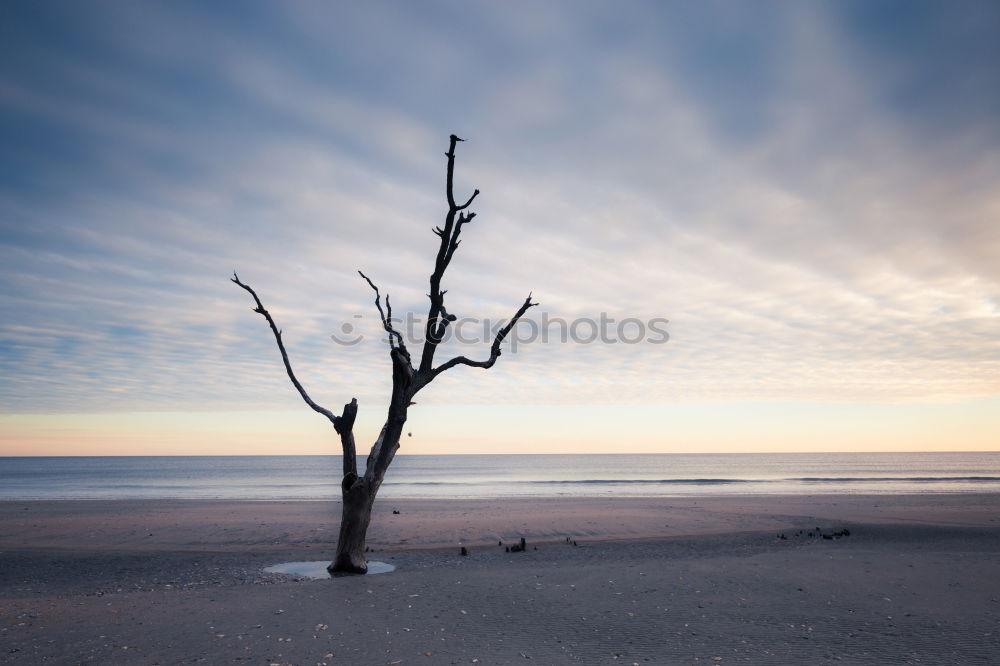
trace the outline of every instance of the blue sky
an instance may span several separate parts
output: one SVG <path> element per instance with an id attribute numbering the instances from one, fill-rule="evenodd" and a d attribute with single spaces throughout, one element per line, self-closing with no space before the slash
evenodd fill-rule
<path id="1" fill-rule="evenodd" d="M 487 372 L 457 368 L 421 395 L 410 452 L 504 450 L 504 425 L 529 450 L 597 450 L 622 420 L 637 424 L 611 450 L 986 448 L 1000 442 L 1000 223 L 1000 51 L 995 36 L 1000 10 L 990 2 L 693 2 L 6 3 L 0 9 L 0 308 L 0 452 L 185 452 L 238 453 L 249 432 L 258 451 L 326 451 L 328 435 L 289 387 L 264 324 L 227 277 L 235 269 L 256 288 L 282 327 L 297 371 L 315 399 L 333 409 L 357 395 L 364 429 L 378 431 L 390 373 L 361 269 L 392 294 L 396 309 L 422 311 L 436 239 L 429 230 L 444 217 L 444 154 L 450 132 L 460 136 L 458 189 L 481 188 L 477 214 L 447 278 L 450 306 L 459 316 L 504 318 L 532 291 L 542 304 L 536 317 L 669 319 L 668 344 L 526 344 Z M 347 321 L 366 337 L 349 348 L 329 339 Z M 819 437 L 835 423 L 854 423 L 853 429 Z M 223 447 L 218 433 L 242 433 Z"/>

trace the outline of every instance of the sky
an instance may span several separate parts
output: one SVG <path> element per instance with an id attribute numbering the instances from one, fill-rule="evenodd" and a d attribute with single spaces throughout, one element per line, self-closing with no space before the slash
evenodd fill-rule
<path id="1" fill-rule="evenodd" d="M 289 383 L 269 331 L 244 292 L 228 281 L 233 271 L 254 287 L 280 325 L 295 371 L 315 401 L 335 411 L 356 396 L 359 446 L 373 441 L 384 419 L 391 379 L 387 350 L 362 270 L 391 295 L 395 313 L 425 314 L 438 225 L 445 216 L 445 157 L 450 133 L 458 134 L 456 195 L 482 190 L 445 281 L 449 310 L 466 321 L 466 337 L 443 344 L 438 356 L 488 357 L 489 338 L 475 331 L 510 317 L 529 292 L 540 303 L 492 370 L 455 367 L 417 396 L 400 453 L 680 452 L 1000 450 L 1000 51 L 1000 6 L 992 2 L 373 2 L 13 2 L 0 8 L 0 455 L 303 454 L 340 452 L 329 422 L 306 407 Z M 606 336 L 589 341 L 603 317 Z"/>

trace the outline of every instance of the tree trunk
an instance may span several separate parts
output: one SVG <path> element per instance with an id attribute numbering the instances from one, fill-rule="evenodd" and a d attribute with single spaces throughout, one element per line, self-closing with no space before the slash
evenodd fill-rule
<path id="1" fill-rule="evenodd" d="M 333 575 L 367 574 L 366 547 L 366 536 L 375 499 L 387 469 L 399 447 L 399 438 L 406 420 L 406 403 L 395 401 L 390 411 L 391 416 L 384 426 L 368 458 L 365 475 L 359 478 L 356 473 L 350 472 L 345 475 L 342 482 L 342 515 L 335 559 L 326 569 Z"/>
<path id="2" fill-rule="evenodd" d="M 327 568 L 332 575 L 345 574 L 365 574 L 367 570 L 365 550 L 366 533 L 369 525 L 374 501 L 374 496 L 365 480 L 349 474 L 343 479 L 342 498 L 342 515 L 335 559 Z"/>

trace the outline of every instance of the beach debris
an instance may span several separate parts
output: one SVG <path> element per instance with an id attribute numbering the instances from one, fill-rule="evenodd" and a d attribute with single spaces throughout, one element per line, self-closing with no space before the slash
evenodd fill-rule
<path id="1" fill-rule="evenodd" d="M 392 509 L 392 514 L 396 515 L 400 515 L 400 510 L 396 509 Z"/>
<path id="2" fill-rule="evenodd" d="M 798 530 L 793 536 L 797 537 L 805 535 L 810 538 L 820 537 L 825 540 L 833 540 L 852 535 L 851 534 L 850 530 L 845 528 L 837 531 L 829 532 L 824 532 L 818 527 L 812 531 Z M 778 533 L 777 538 L 781 540 L 786 540 L 787 538 L 784 533 Z"/>
<path id="3" fill-rule="evenodd" d="M 462 546 L 460 550 L 460 555 L 463 556 L 467 556 L 470 554 L 465 546 Z"/>

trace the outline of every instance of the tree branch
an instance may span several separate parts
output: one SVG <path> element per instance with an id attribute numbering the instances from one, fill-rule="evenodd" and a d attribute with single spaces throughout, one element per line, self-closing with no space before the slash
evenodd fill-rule
<path id="1" fill-rule="evenodd" d="M 460 213 L 458 218 L 450 241 L 444 257 L 444 270 L 449 265 L 458 246 L 461 242 L 459 236 L 461 232 L 462 226 L 470 222 L 476 217 L 476 213 L 472 212 L 467 215 Z"/>
<path id="2" fill-rule="evenodd" d="M 463 356 L 455 357 L 431 371 L 424 385 L 443 372 L 457 365 L 465 365 L 487 369 L 492 367 L 501 354 L 500 346 L 509 333 L 529 308 L 539 305 L 532 302 L 530 293 L 509 323 L 498 332 L 491 346 L 490 357 L 484 361 L 475 361 Z"/>
<path id="3" fill-rule="evenodd" d="M 454 169 L 456 144 L 463 140 L 452 133 L 447 156 L 446 194 L 449 207 L 443 227 L 434 227 L 433 232 L 440 238 L 440 242 L 433 273 L 430 277 L 430 305 L 425 333 L 425 340 L 421 356 L 419 371 L 425 375 L 431 372 L 436 348 L 443 338 L 447 326 L 456 318 L 452 315 L 448 314 L 444 306 L 444 292 L 441 288 L 441 282 L 459 244 L 462 227 L 472 221 L 476 216 L 475 212 L 467 213 L 462 212 L 472 204 L 480 192 L 477 188 L 464 204 L 457 205 L 454 194 Z"/>
<path id="4" fill-rule="evenodd" d="M 358 406 L 356 399 L 352 397 L 352 401 L 344 406 L 342 416 L 338 419 L 339 425 L 335 422 L 335 427 L 341 439 L 343 454 L 343 465 L 344 483 L 350 484 L 357 479 L 356 447 L 353 432 L 353 426 L 356 418 Z"/>
<path id="5" fill-rule="evenodd" d="M 457 142 L 465 141 L 451 133 L 450 138 L 449 151 L 445 154 L 448 158 L 448 162 L 446 184 L 446 193 L 449 206 L 452 210 L 456 208 L 453 191 L 453 180 L 455 153 L 455 149 Z"/>
<path id="6" fill-rule="evenodd" d="M 328 418 L 339 433 L 342 426 L 341 418 L 314 402 L 309 396 L 294 374 L 285 348 L 283 344 L 281 331 L 277 327 L 273 319 L 262 303 L 255 291 L 248 285 L 240 281 L 235 271 L 231 281 L 250 293 L 254 300 L 256 305 L 254 312 L 262 315 L 268 323 L 273 333 L 281 355 L 287 374 L 293 385 L 310 408 Z M 350 422 L 353 424 L 353 417 Z"/>
<path id="7" fill-rule="evenodd" d="M 386 297 L 386 311 L 383 311 L 380 299 L 380 293 L 379 289 L 364 273 L 359 270 L 358 272 L 367 282 L 376 293 L 376 298 L 375 303 L 379 313 L 384 330 L 390 335 L 389 340 L 391 349 L 399 348 L 408 360 L 409 356 L 403 338 L 400 333 L 393 328 L 391 321 L 391 306 L 388 293 Z"/>
<path id="8" fill-rule="evenodd" d="M 456 206 L 456 210 L 460 211 L 465 209 L 469 207 L 477 196 L 481 193 L 478 189 L 475 189 L 473 193 L 466 203 L 460 206 Z"/>

